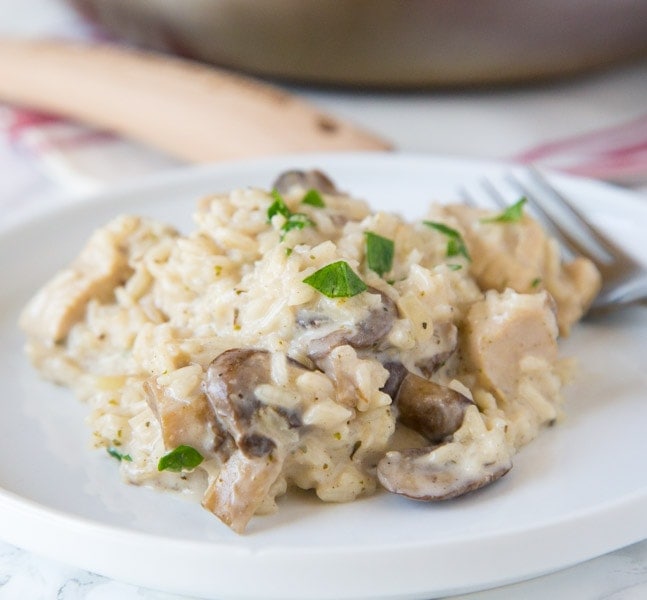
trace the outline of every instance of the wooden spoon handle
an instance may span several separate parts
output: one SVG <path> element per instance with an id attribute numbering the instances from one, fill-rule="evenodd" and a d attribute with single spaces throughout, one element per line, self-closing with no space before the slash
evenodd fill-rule
<path id="1" fill-rule="evenodd" d="M 312 151 L 385 150 L 390 145 L 378 137 L 333 117 L 297 98 L 270 85 L 195 62 L 104 44 L 90 44 L 65 41 L 37 41 L 0 38 L 0 100 L 60 115 L 137 140 L 183 160 L 201 162 L 274 154 Z"/>

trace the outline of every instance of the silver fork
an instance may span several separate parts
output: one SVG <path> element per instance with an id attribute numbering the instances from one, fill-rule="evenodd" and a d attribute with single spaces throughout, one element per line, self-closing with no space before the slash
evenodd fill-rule
<path id="1" fill-rule="evenodd" d="M 589 310 L 589 316 L 647 301 L 647 267 L 641 264 L 589 222 L 584 215 L 535 168 L 526 169 L 527 181 L 512 172 L 508 173 L 505 178 L 508 184 L 518 191 L 518 197 L 525 197 L 536 218 L 543 224 L 560 243 L 562 247 L 568 254 L 585 256 L 593 262 L 602 275 L 602 288 Z M 486 194 L 497 206 L 504 208 L 508 205 L 505 195 L 489 180 L 484 180 L 483 189 Z M 479 204 L 473 195 L 464 189 L 463 196 L 467 203 L 474 205 Z M 559 211 L 562 217 L 556 217 Z"/>

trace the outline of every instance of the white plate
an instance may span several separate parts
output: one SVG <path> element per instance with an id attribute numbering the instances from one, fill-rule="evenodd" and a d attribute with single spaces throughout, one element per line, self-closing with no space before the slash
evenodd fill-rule
<path id="1" fill-rule="evenodd" d="M 501 177 L 503 165 L 397 154 L 282 157 L 170 173 L 73 204 L 0 233 L 0 271 L 3 283 L 0 293 L 0 399 L 0 535 L 9 542 L 107 576 L 166 591 L 215 598 L 305 599 L 422 598 L 495 586 L 565 567 L 647 537 L 647 412 L 646 391 L 647 309 L 637 307 L 607 320 L 581 325 L 564 345 L 564 352 L 580 357 L 581 375 L 568 389 L 567 421 L 549 430 L 516 457 L 514 470 L 495 485 L 461 499 L 436 505 L 417 503 L 385 493 L 346 505 L 325 505 L 302 493 L 285 498 L 277 515 L 253 519 L 246 536 L 237 536 L 199 506 L 184 499 L 121 484 L 113 458 L 90 448 L 90 433 L 83 421 L 86 409 L 68 391 L 39 380 L 21 353 L 22 338 L 14 322 L 23 303 L 54 271 L 73 257 L 91 230 L 119 212 L 145 213 L 186 227 L 198 196 L 252 183 L 268 188 L 277 173 L 286 168 L 323 168 L 346 190 L 370 200 L 374 207 L 395 210 L 417 219 L 432 199 L 452 200 L 460 183 L 475 183 L 482 175 Z M 558 176 L 554 181 L 637 255 L 647 257 L 647 202 L 636 195 L 594 182 Z"/>

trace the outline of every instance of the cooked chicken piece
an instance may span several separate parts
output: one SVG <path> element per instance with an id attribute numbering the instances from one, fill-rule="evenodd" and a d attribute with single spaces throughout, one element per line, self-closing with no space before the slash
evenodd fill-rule
<path id="1" fill-rule="evenodd" d="M 219 474 L 206 491 L 202 503 L 205 508 L 214 514 L 234 531 L 238 533 L 243 533 L 249 521 L 255 514 L 280 474 L 283 467 L 283 460 L 278 460 L 274 453 L 256 457 L 248 457 L 238 449 L 228 460 Z"/>
<path id="2" fill-rule="evenodd" d="M 557 302 L 557 317 L 561 335 L 567 335 L 572 325 L 583 316 L 600 289 L 601 277 L 594 265 L 587 259 L 579 257 L 569 262 L 562 262 L 559 249 L 555 241 L 550 239 L 540 225 L 525 213 L 518 222 L 489 222 L 485 219 L 492 216 L 491 212 L 462 205 L 452 205 L 440 209 L 459 223 L 471 256 L 470 270 L 482 290 L 494 289 L 501 292 L 510 287 L 520 293 L 532 293 L 547 289 Z"/>
<path id="3" fill-rule="evenodd" d="M 105 227 L 95 232 L 90 238 L 80 254 L 69 267 L 61 271 L 38 292 L 27 305 L 21 315 L 20 325 L 30 336 L 56 343 L 64 339 L 73 325 L 83 317 L 88 302 L 92 299 L 104 301 L 110 299 L 116 287 L 126 281 L 132 272 L 129 262 L 129 254 L 137 243 L 143 247 L 155 241 L 158 233 L 176 234 L 171 228 L 157 225 L 151 228 L 151 224 L 138 217 L 130 216 L 123 216 L 115 219 Z"/>
<path id="4" fill-rule="evenodd" d="M 552 297 L 546 291 L 535 294 L 518 294 L 512 290 L 507 290 L 501 294 L 495 291 L 487 292 L 485 299 L 474 304 L 468 313 L 466 320 L 466 348 L 468 357 L 472 362 L 482 384 L 500 399 L 511 401 L 517 394 L 519 384 L 522 378 L 522 360 L 527 357 L 535 357 L 545 360 L 548 365 L 553 365 L 557 358 L 557 342 L 558 330 Z"/>
<path id="5" fill-rule="evenodd" d="M 20 323 L 24 330 L 33 337 L 46 338 L 56 343 L 65 338 L 72 325 L 83 316 L 86 305 L 91 298 L 108 298 L 120 279 L 126 279 L 129 274 L 127 259 L 124 249 L 119 247 L 119 240 L 113 230 L 103 229 L 92 236 L 79 256 L 68 268 L 62 271 L 37 293 L 23 311 Z"/>

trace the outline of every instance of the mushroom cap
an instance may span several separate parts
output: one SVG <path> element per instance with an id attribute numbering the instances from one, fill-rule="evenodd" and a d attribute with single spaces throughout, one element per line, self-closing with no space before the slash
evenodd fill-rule
<path id="1" fill-rule="evenodd" d="M 319 170 L 314 169 L 306 171 L 302 170 L 289 170 L 282 173 L 275 179 L 272 187 L 280 193 L 285 194 L 296 188 L 305 190 L 314 189 L 327 194 L 336 194 L 338 191 L 335 184 L 326 174 Z"/>
<path id="2" fill-rule="evenodd" d="M 404 377 L 397 393 L 396 400 L 399 421 L 404 425 L 420 433 L 432 443 L 440 442 L 453 434 L 462 424 L 466 408 L 473 404 L 472 400 L 452 389 L 409 372 Z"/>

